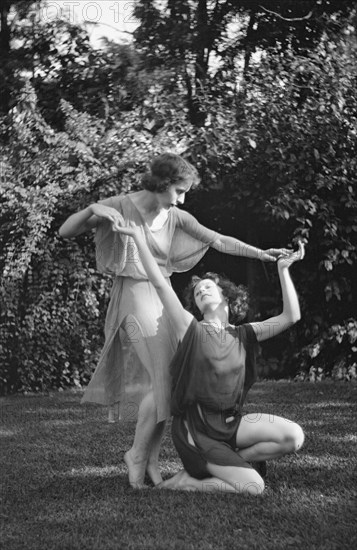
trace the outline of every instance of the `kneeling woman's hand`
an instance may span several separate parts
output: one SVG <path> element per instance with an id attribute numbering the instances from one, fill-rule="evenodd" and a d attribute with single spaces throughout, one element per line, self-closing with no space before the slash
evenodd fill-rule
<path id="1" fill-rule="evenodd" d="M 112 227 L 113 231 L 122 234 L 133 237 L 135 239 L 133 240 L 140 239 L 141 234 L 140 227 L 136 225 L 121 225 L 118 223 L 113 222 Z"/>
<path id="2" fill-rule="evenodd" d="M 298 243 L 299 249 L 296 251 L 288 255 L 283 255 L 278 258 L 278 267 L 281 268 L 287 267 L 288 268 L 294 263 L 303 259 L 305 255 L 305 247 L 303 242 L 299 241 Z"/>

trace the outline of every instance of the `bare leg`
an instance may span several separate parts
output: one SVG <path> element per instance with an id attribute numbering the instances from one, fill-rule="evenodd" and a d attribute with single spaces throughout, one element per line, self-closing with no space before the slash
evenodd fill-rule
<path id="1" fill-rule="evenodd" d="M 217 489 L 222 491 L 222 483 L 228 484 L 231 487 L 230 492 L 251 494 L 255 496 L 259 495 L 263 492 L 265 487 L 264 482 L 260 475 L 253 468 L 248 465 L 246 467 L 226 466 L 222 466 L 207 463 L 207 470 L 221 482 Z"/>
<path id="2" fill-rule="evenodd" d="M 181 470 L 171 478 L 160 483 L 156 488 L 160 489 L 181 490 L 186 491 L 216 492 L 222 489 L 224 483 L 219 479 L 213 477 L 209 477 L 201 480 L 191 477 L 185 470 Z M 235 492 L 231 486 L 228 486 L 228 492 Z"/>
<path id="3" fill-rule="evenodd" d="M 135 461 L 131 453 L 131 449 L 124 454 L 124 461 L 128 469 L 128 476 L 130 485 L 135 489 L 140 489 L 145 487 L 144 481 L 145 469 L 146 462 L 139 460 Z"/>
<path id="4" fill-rule="evenodd" d="M 159 484 L 156 488 L 165 489 L 191 491 L 210 492 L 245 493 L 256 495 L 261 494 L 264 489 L 264 482 L 254 469 L 249 468 L 221 466 L 210 464 L 206 467 L 213 476 L 200 480 L 192 477 L 183 469 L 171 478 Z"/>
<path id="5" fill-rule="evenodd" d="M 155 433 L 157 424 L 156 419 L 156 408 L 152 392 L 149 392 L 142 401 L 139 408 L 138 418 L 133 445 L 129 451 L 124 455 L 124 459 L 129 471 L 129 483 L 135 488 L 139 488 L 144 486 L 144 482 L 145 472 L 153 438 Z"/>
<path id="6" fill-rule="evenodd" d="M 261 461 L 278 458 L 288 453 L 297 451 L 303 445 L 304 437 L 302 429 L 296 424 L 281 417 L 264 414 L 248 415 L 243 417 L 237 433 L 237 445 L 239 449 L 239 454 L 246 462 Z M 185 470 L 181 471 L 172 478 L 161 483 L 157 488 L 194 491 L 206 491 L 244 493 L 255 495 L 261 494 L 264 489 L 264 482 L 260 475 L 250 466 L 245 467 L 221 466 L 207 463 L 207 468 L 213 477 L 200 480 L 191 477 Z"/>
<path id="7" fill-rule="evenodd" d="M 248 463 L 244 466 L 224 466 L 207 463 L 207 469 L 211 476 L 201 480 L 191 477 L 186 470 L 182 470 L 171 478 L 159 484 L 157 488 L 164 489 L 208 492 L 248 493 L 249 494 L 258 495 L 262 493 L 264 489 L 264 482 L 262 478 L 254 468 Z M 187 432 L 188 441 L 191 445 L 195 445 L 185 421 Z M 247 438 L 249 435 L 242 434 Z"/>
<path id="8" fill-rule="evenodd" d="M 245 415 L 242 419 L 237 434 L 237 446 L 239 449 L 239 454 L 246 462 L 268 460 L 277 458 L 296 451 L 302 446 L 304 439 L 304 435 L 300 426 L 295 423 L 278 416 L 259 413 L 255 415 Z"/>
<path id="9" fill-rule="evenodd" d="M 149 455 L 147 463 L 146 471 L 155 486 L 163 481 L 161 475 L 159 468 L 159 464 L 158 460 L 159 456 L 160 448 L 166 424 L 166 422 L 162 421 L 164 422 L 157 423 L 152 437 Z"/>
<path id="10" fill-rule="evenodd" d="M 180 471 L 170 478 L 162 482 L 156 486 L 159 489 L 183 490 L 190 491 L 201 490 L 197 487 L 199 487 L 200 480 L 193 478 L 184 470 L 180 470 Z"/>

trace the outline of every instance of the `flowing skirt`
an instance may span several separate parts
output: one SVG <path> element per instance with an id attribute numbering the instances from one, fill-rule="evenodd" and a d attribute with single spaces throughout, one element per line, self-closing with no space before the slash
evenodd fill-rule
<path id="1" fill-rule="evenodd" d="M 128 277 L 115 277 L 105 323 L 105 343 L 97 366 L 81 402 L 92 402 L 110 406 L 119 402 L 119 412 L 121 421 L 136 420 L 141 400 L 149 391 L 153 391 L 157 412 L 157 423 L 170 417 L 170 380 L 169 365 L 178 345 L 178 341 L 155 289 L 148 280 L 139 280 Z"/>

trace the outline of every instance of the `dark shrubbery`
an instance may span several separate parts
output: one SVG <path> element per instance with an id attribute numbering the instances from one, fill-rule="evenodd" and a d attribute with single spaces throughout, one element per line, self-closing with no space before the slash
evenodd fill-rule
<path id="1" fill-rule="evenodd" d="M 239 104 L 234 94 L 221 97 L 223 86 L 217 78 L 204 100 L 207 117 L 205 126 L 197 127 L 187 122 L 184 94 L 170 69 L 155 69 L 150 78 L 145 76 L 146 96 L 138 106 L 135 102 L 116 112 L 114 93 L 110 88 L 110 117 L 104 119 L 91 103 L 91 115 L 61 99 L 53 125 L 48 109 L 44 119 L 34 89 L 28 84 L 0 129 L 6 140 L 0 147 L 1 211 L 0 248 L 1 285 L 0 338 L 0 392 L 39 390 L 79 386 L 88 380 L 100 352 L 110 281 L 96 272 L 92 237 L 89 233 L 69 242 L 59 238 L 57 229 L 70 214 L 97 200 L 135 187 L 147 161 L 155 154 L 167 150 L 182 152 L 199 168 L 203 183 L 191 205 L 199 204 L 196 217 L 218 230 L 227 227 L 227 219 L 231 220 L 232 234 L 253 244 L 284 245 L 302 238 L 308 243 L 305 261 L 294 267 L 294 277 L 301 299 L 303 318 L 296 328 L 263 347 L 261 370 L 263 376 L 297 376 L 301 379 L 317 380 L 327 375 L 340 379 L 356 378 L 357 350 L 356 290 L 356 232 L 357 114 L 356 45 L 353 35 L 346 33 L 340 38 L 322 40 L 315 52 L 300 57 L 295 54 L 268 52 L 252 70 Z M 245 282 L 254 286 L 254 294 L 260 297 L 258 310 L 262 318 L 275 314 L 281 299 L 274 269 L 269 266 L 270 285 L 252 268 Z M 238 224 L 247 228 L 246 234 L 239 234 Z M 213 265 L 205 265 L 205 269 L 218 269 Z"/>

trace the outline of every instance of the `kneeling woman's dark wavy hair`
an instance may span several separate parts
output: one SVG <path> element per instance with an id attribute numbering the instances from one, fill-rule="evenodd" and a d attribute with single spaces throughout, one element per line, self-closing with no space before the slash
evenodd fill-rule
<path id="1" fill-rule="evenodd" d="M 160 193 L 164 192 L 172 185 L 180 183 L 191 183 L 191 188 L 197 187 L 200 181 L 197 169 L 191 164 L 189 162 L 178 155 L 171 153 L 164 153 L 154 158 L 150 165 L 150 171 L 145 173 L 142 177 L 141 184 L 142 188 L 153 192 Z"/>
<path id="2" fill-rule="evenodd" d="M 208 272 L 200 277 L 196 276 L 193 276 L 189 285 L 185 291 L 184 296 L 186 307 L 199 321 L 203 318 L 202 314 L 196 305 L 194 297 L 194 290 L 196 286 L 201 280 L 210 279 L 214 281 L 222 290 L 222 294 L 227 300 L 229 308 L 229 322 L 232 324 L 237 325 L 241 323 L 246 316 L 249 308 L 249 296 L 247 288 L 243 285 L 236 285 L 223 275 L 212 272 Z"/>

